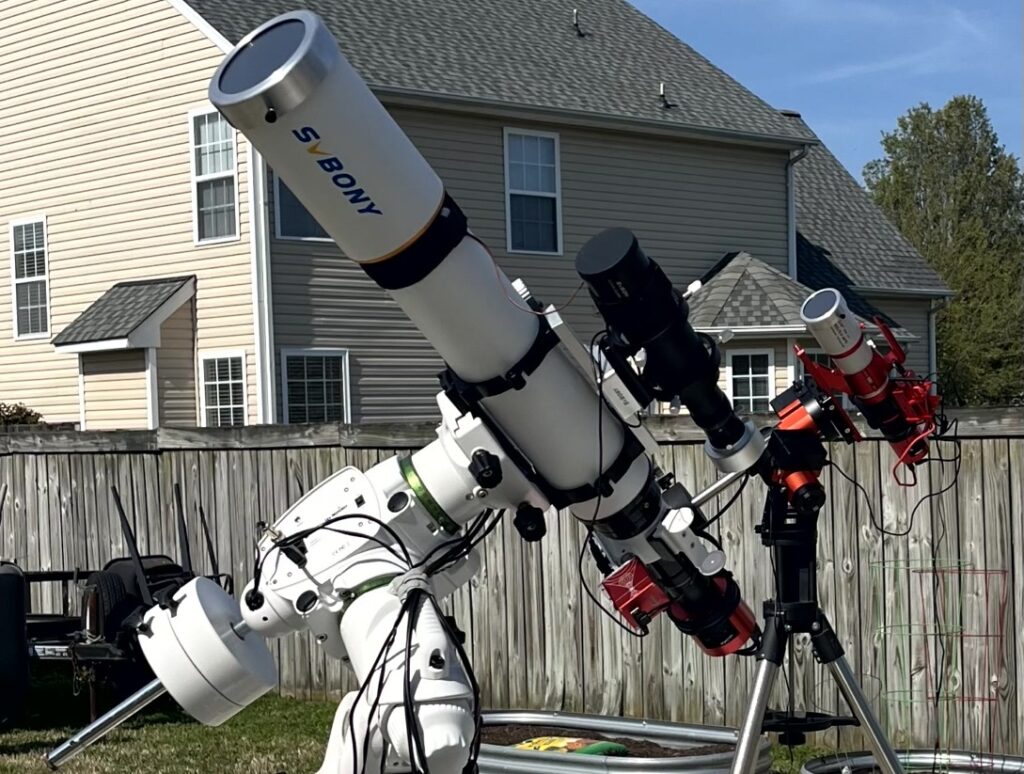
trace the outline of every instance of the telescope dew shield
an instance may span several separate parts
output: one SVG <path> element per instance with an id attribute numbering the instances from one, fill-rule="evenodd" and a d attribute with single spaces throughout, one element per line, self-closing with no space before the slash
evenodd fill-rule
<path id="1" fill-rule="evenodd" d="M 460 379 L 479 384 L 511 372 L 530 350 L 542 329 L 535 315 L 523 310 L 524 303 L 482 245 L 468 233 L 465 218 L 444 190 L 443 183 L 348 62 L 320 18 L 305 10 L 278 16 L 246 36 L 226 58 L 212 79 L 209 98 L 233 126 L 242 132 L 338 245 L 390 294 Z M 568 491 L 591 485 L 615 462 L 626 441 L 621 421 L 606 410 L 601 420 L 603 459 L 598 462 L 598 397 L 593 387 L 557 347 L 525 379 L 525 386 L 485 398 L 485 411 L 555 490 Z M 600 514 L 609 514 L 631 502 L 646 480 L 650 463 L 641 454 L 600 504 Z M 594 499 L 573 506 L 582 518 L 593 518 Z"/>
<path id="2" fill-rule="evenodd" d="M 892 368 L 881 355 L 869 345 L 862 329 L 839 291 L 831 287 L 817 291 L 807 298 L 801 310 L 801 317 L 808 330 L 845 378 L 852 393 L 852 399 L 871 427 L 881 432 L 889 442 L 900 445 L 911 437 L 916 430 L 908 421 L 891 393 L 889 373 Z"/>
<path id="3" fill-rule="evenodd" d="M 381 261 L 415 239 L 434 219 L 441 207 L 444 189 L 439 178 L 342 55 L 332 35 L 314 13 L 298 12 L 277 17 L 246 36 L 222 64 L 211 81 L 209 99 L 236 129 L 244 133 L 349 258 L 361 264 Z"/>

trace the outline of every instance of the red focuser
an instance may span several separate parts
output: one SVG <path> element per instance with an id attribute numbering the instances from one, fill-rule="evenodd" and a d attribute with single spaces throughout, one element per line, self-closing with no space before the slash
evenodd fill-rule
<path id="1" fill-rule="evenodd" d="M 648 622 L 669 606 L 670 601 L 665 593 L 654 581 L 643 563 L 634 558 L 619 568 L 601 583 L 616 609 L 633 629 L 646 632 Z"/>
<path id="2" fill-rule="evenodd" d="M 602 585 L 616 609 L 634 630 L 646 633 L 651 620 L 660 613 L 670 608 L 672 616 L 676 621 L 689 622 L 693 616 L 682 606 L 671 602 L 666 594 L 655 582 L 642 562 L 635 558 L 620 567 L 603 581 Z M 757 629 L 756 619 L 748 606 L 741 600 L 729 617 L 728 621 L 734 633 L 728 641 L 715 647 L 707 646 L 698 635 L 694 639 L 704 652 L 714 657 L 729 655 L 738 651 L 751 639 Z M 715 582 L 723 592 L 728 588 L 725 577 L 716 577 Z"/>

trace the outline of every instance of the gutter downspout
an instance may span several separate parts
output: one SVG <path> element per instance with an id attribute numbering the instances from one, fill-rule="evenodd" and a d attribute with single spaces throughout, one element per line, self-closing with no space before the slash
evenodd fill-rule
<path id="1" fill-rule="evenodd" d="M 252 304 L 254 324 L 257 410 L 257 424 L 271 424 L 276 422 L 276 392 L 273 349 L 273 324 L 272 301 L 270 286 L 270 258 L 269 227 L 266 166 L 261 156 L 250 143 L 248 156 L 250 175 L 250 186 L 252 193 L 250 217 Z"/>
<path id="2" fill-rule="evenodd" d="M 938 312 L 949 304 L 950 298 L 948 297 L 934 298 L 929 302 L 928 321 L 929 351 L 928 360 L 929 375 L 933 382 L 933 392 L 937 391 L 937 384 L 939 379 L 937 357 L 936 319 Z"/>
<path id="3" fill-rule="evenodd" d="M 794 168 L 795 164 L 802 160 L 808 154 L 809 146 L 805 145 L 795 153 L 791 153 L 786 165 L 787 197 L 787 227 L 788 249 L 788 272 L 791 279 L 798 282 L 797 271 L 797 240 Z"/>

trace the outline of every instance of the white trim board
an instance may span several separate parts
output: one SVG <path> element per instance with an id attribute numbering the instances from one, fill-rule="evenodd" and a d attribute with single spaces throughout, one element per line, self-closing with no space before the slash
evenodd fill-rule
<path id="1" fill-rule="evenodd" d="M 198 31 L 224 53 L 229 53 L 234 46 L 203 17 L 183 0 L 168 0 L 171 7 L 177 11 L 196 27 Z"/>
<path id="2" fill-rule="evenodd" d="M 262 424 L 275 422 L 276 416 L 275 364 L 273 353 L 274 334 L 271 283 L 271 251 L 267 218 L 267 168 L 263 159 L 251 143 L 247 143 L 249 151 L 249 170 L 252 201 L 250 211 L 250 229 L 251 285 L 254 329 L 254 344 L 256 384 L 256 422 Z"/>
<path id="3" fill-rule="evenodd" d="M 145 350 L 145 357 L 147 381 L 146 395 L 147 405 L 147 425 L 150 430 L 156 429 L 159 425 L 159 388 L 157 358 L 157 348 L 148 346 Z"/>

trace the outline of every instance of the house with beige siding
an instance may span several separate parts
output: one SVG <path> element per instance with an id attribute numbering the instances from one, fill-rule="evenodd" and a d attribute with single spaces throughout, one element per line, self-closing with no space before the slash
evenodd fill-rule
<path id="1" fill-rule="evenodd" d="M 0 296 L 0 401 L 26 403 L 52 422 L 93 429 L 290 422 L 362 422 L 433 419 L 440 359 L 398 307 L 341 252 L 249 144 L 213 110 L 205 95 L 209 79 L 225 52 L 256 24 L 301 4 L 323 16 L 347 55 L 438 173 L 506 272 L 523 278 L 543 301 L 568 305 L 563 315 L 583 338 L 601 325 L 573 270 L 574 254 L 595 231 L 613 224 L 631 227 L 679 286 L 704 283 L 691 299 L 694 323 L 723 341 L 723 384 L 742 409 L 755 412 L 798 374 L 791 346 L 808 341 L 793 307 L 800 295 L 828 285 L 840 286 L 861 318 L 883 315 L 905 341 L 916 370 L 934 371 L 934 311 L 949 292 L 797 115 L 773 109 L 623 0 L 583 0 L 565 7 L 549 0 L 486 1 L 326 0 L 26 0 L 7 13 L 0 34 L 0 70 L 7 100 L 0 154 L 0 240 L 0 278 L 11 290 Z"/>

